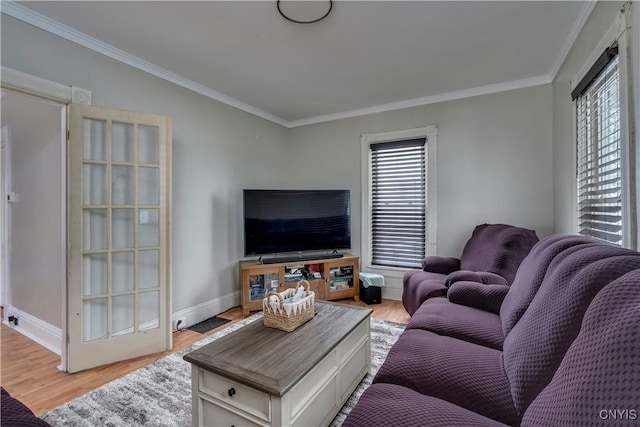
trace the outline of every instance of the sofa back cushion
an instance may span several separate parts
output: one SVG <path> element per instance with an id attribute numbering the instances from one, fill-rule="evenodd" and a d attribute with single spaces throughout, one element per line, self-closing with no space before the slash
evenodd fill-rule
<path id="1" fill-rule="evenodd" d="M 569 248 L 580 245 L 592 244 L 594 240 L 579 236 L 558 234 L 544 238 L 534 246 L 521 264 L 514 280 L 500 308 L 500 318 L 502 323 L 503 335 L 507 336 L 513 327 L 520 319 L 537 292 L 545 276 L 550 265 L 555 258 Z"/>
<path id="2" fill-rule="evenodd" d="M 634 270 L 606 286 L 594 299 L 586 312 L 579 334 L 567 352 L 550 382 L 527 408 L 522 421 L 522 426 L 561 425 L 583 425 L 637 423 L 640 418 L 638 399 L 640 395 L 640 370 L 636 361 L 640 353 L 640 270 Z"/>
<path id="3" fill-rule="evenodd" d="M 569 347 L 578 334 L 584 314 L 594 297 L 603 287 L 630 271 L 640 268 L 640 253 L 604 244 L 595 243 L 575 247 L 565 250 L 560 256 L 562 261 L 551 264 L 538 291 L 520 320 L 505 338 L 503 349 L 503 360 L 506 374 L 509 381 L 515 408 L 519 414 L 523 414 L 531 402 L 550 381 Z"/>
<path id="4" fill-rule="evenodd" d="M 511 284 L 522 261 L 527 255 L 531 249 L 539 241 L 535 231 L 503 224 L 483 224 L 475 227 L 471 237 L 464 247 L 460 260 L 460 269 L 463 270 L 492 272 L 503 277 Z"/>

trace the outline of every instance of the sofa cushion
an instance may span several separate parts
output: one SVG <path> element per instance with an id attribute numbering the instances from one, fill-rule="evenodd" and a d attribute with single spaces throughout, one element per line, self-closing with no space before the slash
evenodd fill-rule
<path id="1" fill-rule="evenodd" d="M 464 270 L 492 272 L 505 278 L 508 283 L 512 283 L 520 264 L 532 248 L 539 241 L 535 231 L 503 224 L 483 224 L 475 227 L 472 236 L 466 244 L 460 257 L 460 269 Z"/>
<path id="2" fill-rule="evenodd" d="M 351 411 L 343 423 L 341 427 L 413 427 L 436 426 L 447 427 L 453 426 L 466 427 L 505 426 L 505 425 L 440 399 L 424 395 L 404 387 L 392 384 L 377 383 L 366 389 L 355 408 Z"/>
<path id="3" fill-rule="evenodd" d="M 482 309 L 456 304 L 445 298 L 433 298 L 428 300 L 416 311 L 405 329 L 419 329 L 428 330 L 438 334 L 460 339 L 468 342 L 496 349 L 502 349 L 502 344 L 504 340 L 500 319 L 498 315 Z"/>
<path id="4" fill-rule="evenodd" d="M 526 410 L 522 422 L 522 426 L 556 425 L 637 424 L 640 414 L 639 400 L 640 396 L 640 367 L 637 362 L 640 352 L 640 270 L 634 270 L 611 283 L 598 293 L 586 312 L 579 334 L 568 350 L 552 379 Z M 613 417 L 609 411 L 615 411 Z"/>
<path id="5" fill-rule="evenodd" d="M 505 278 L 494 273 L 481 271 L 460 270 L 450 274 L 446 277 L 445 284 L 448 287 L 460 281 L 470 281 L 485 284 L 497 284 L 506 286 L 510 286 Z"/>
<path id="6" fill-rule="evenodd" d="M 420 270 L 411 270 L 404 274 L 403 283 L 403 291 L 402 298 L 403 304 L 409 315 L 413 315 L 423 302 L 434 297 L 441 297 L 446 295 L 447 289 L 444 284 L 445 275 L 434 273 L 425 272 Z"/>
<path id="7" fill-rule="evenodd" d="M 421 263 L 423 271 L 431 272 L 446 275 L 451 273 L 460 269 L 460 259 L 453 257 L 429 256 L 424 258 Z"/>
<path id="8" fill-rule="evenodd" d="M 482 309 L 499 315 L 501 305 L 509 289 L 508 286 L 496 284 L 484 284 L 476 282 L 464 281 L 454 283 L 449 289 L 448 294 L 448 298 L 452 303 Z"/>
<path id="9" fill-rule="evenodd" d="M 373 382 L 395 384 L 410 388 L 420 393 L 444 400 L 489 418 L 508 424 L 513 424 L 519 421 L 513 405 L 508 383 L 502 363 L 502 353 L 497 350 L 419 329 L 406 329 L 390 350 L 385 361 L 374 378 Z"/>
<path id="10" fill-rule="evenodd" d="M 522 262 L 513 283 L 500 308 L 500 317 L 502 322 L 503 336 L 507 336 L 510 331 L 519 320 L 533 299 L 547 273 L 547 269 L 556 256 L 569 248 L 580 245 L 592 244 L 593 240 L 581 236 L 555 235 L 544 239 L 534 246 L 527 257 Z"/>
<path id="11" fill-rule="evenodd" d="M 522 415 L 531 402 L 549 382 L 569 347 L 577 335 L 585 312 L 593 298 L 603 287 L 629 271 L 640 268 L 640 253 L 603 244 L 590 244 L 568 249 L 558 257 L 562 259 L 554 268 L 550 268 L 537 293 L 520 320 L 506 337 L 504 344 L 504 365 L 508 376 L 514 403 L 519 413 Z"/>

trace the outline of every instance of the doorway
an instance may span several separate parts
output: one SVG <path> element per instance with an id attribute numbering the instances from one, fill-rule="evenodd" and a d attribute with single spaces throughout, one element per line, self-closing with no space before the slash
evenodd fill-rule
<path id="1" fill-rule="evenodd" d="M 2 209 L 3 213 L 1 281 L 5 324 L 10 316 L 18 320 L 11 323 L 12 327 L 60 356 L 64 351 L 61 338 L 64 327 L 66 276 L 66 206 L 65 197 L 66 177 L 65 164 L 66 160 L 66 108 L 64 104 L 42 98 L 2 89 L 2 159 L 3 165 L 1 173 L 3 197 Z"/>

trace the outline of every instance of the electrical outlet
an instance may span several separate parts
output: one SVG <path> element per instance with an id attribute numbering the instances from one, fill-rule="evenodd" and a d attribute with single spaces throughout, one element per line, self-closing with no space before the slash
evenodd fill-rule
<path id="1" fill-rule="evenodd" d="M 185 317 L 180 317 L 173 320 L 173 329 L 176 330 L 180 329 L 184 329 L 187 327 L 186 320 L 187 322 L 187 318 Z"/>

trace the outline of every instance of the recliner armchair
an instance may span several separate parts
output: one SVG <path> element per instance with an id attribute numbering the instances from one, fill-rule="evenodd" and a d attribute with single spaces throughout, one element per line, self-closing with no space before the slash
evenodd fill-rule
<path id="1" fill-rule="evenodd" d="M 456 282 L 474 282 L 487 285 L 498 285 L 506 287 L 504 292 L 500 292 L 500 288 L 493 287 L 491 294 L 504 296 L 515 277 L 519 265 L 539 239 L 533 230 L 502 224 L 482 224 L 475 227 L 471 237 L 466 243 L 460 258 L 449 257 L 431 256 L 424 258 L 422 262 L 422 270 L 410 270 L 403 276 L 403 305 L 411 317 L 424 301 L 430 298 L 446 296 L 448 288 Z"/>

